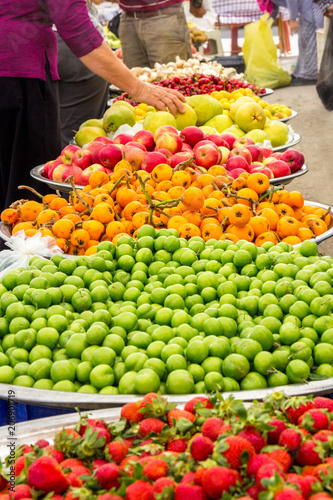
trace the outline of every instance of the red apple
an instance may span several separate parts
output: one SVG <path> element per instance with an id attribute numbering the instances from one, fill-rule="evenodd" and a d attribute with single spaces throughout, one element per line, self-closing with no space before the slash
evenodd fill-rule
<path id="1" fill-rule="evenodd" d="M 264 159 L 269 157 L 273 154 L 273 150 L 272 148 L 262 147 L 261 148 L 263 155 Z"/>
<path id="2" fill-rule="evenodd" d="M 194 151 L 195 161 L 196 165 L 209 169 L 212 166 L 217 164 L 222 155 L 220 151 L 216 145 L 213 143 L 211 144 L 204 144 L 195 148 Z"/>
<path id="3" fill-rule="evenodd" d="M 105 172 L 105 169 L 99 164 L 94 164 L 92 165 L 81 172 L 80 180 L 80 184 L 82 185 L 86 185 L 89 183 L 89 179 L 92 174 L 97 171 L 100 171 Z"/>
<path id="4" fill-rule="evenodd" d="M 263 167 L 264 165 L 260 162 L 252 162 L 249 166 L 250 172 L 252 172 L 252 170 L 258 167 Z"/>
<path id="5" fill-rule="evenodd" d="M 200 141 L 194 146 L 193 151 L 195 152 L 197 148 L 202 146 L 203 145 L 210 145 L 216 147 L 216 144 L 209 140 L 203 139 L 204 140 Z"/>
<path id="6" fill-rule="evenodd" d="M 50 162 L 45 163 L 43 170 L 43 172 L 44 176 L 50 179 L 52 179 L 52 174 L 50 175 L 51 170 L 53 171 L 55 168 L 57 166 L 61 164 L 62 164 L 61 158 L 59 156 L 57 159 L 49 161 Z"/>
<path id="7" fill-rule="evenodd" d="M 232 149 L 229 154 L 229 158 L 231 158 L 234 156 L 240 156 L 244 158 L 247 162 L 249 165 L 252 161 L 252 157 L 250 152 L 244 147 L 238 147 Z"/>
<path id="8" fill-rule="evenodd" d="M 62 176 L 64 171 L 68 168 L 68 164 L 63 164 L 56 166 L 52 173 L 52 179 L 57 182 L 62 182 Z"/>
<path id="9" fill-rule="evenodd" d="M 283 154 L 284 153 L 278 152 L 274 152 L 276 153 L 272 152 L 274 153 L 270 156 L 278 160 L 280 160 Z"/>
<path id="10" fill-rule="evenodd" d="M 199 128 L 195 126 L 191 126 L 184 128 L 180 133 L 180 138 L 186 143 L 190 146 L 193 147 L 200 141 L 204 139 L 204 132 Z"/>
<path id="11" fill-rule="evenodd" d="M 251 139 L 246 137 L 243 137 L 236 139 L 233 145 L 233 148 L 240 147 L 244 147 L 249 145 L 253 145 L 254 143 L 255 142 Z"/>
<path id="12" fill-rule="evenodd" d="M 129 134 L 120 134 L 115 138 L 113 139 L 113 143 L 116 144 L 120 144 L 124 145 L 131 141 L 133 141 L 133 136 Z"/>
<path id="13" fill-rule="evenodd" d="M 155 151 L 156 152 L 147 152 L 145 153 L 143 161 L 141 165 L 141 169 L 146 171 L 149 173 L 158 165 L 164 163 L 168 163 L 167 160 L 166 156 L 159 152 Z"/>
<path id="14" fill-rule="evenodd" d="M 182 147 L 181 151 L 188 151 L 193 152 L 193 151 L 192 147 L 188 144 L 184 142 L 182 146 Z"/>
<path id="15" fill-rule="evenodd" d="M 122 158 L 130 163 L 131 166 L 133 171 L 140 170 L 141 168 L 142 163 L 145 156 L 145 153 L 141 148 L 137 147 L 132 147 L 127 145 L 125 145 L 122 151 Z"/>
<path id="16" fill-rule="evenodd" d="M 78 167 L 82 170 L 83 170 L 88 167 L 93 163 L 92 160 L 92 153 L 90 150 L 86 149 L 81 149 L 77 151 L 76 151 L 73 156 L 73 165 Z"/>
<path id="17" fill-rule="evenodd" d="M 109 144 L 113 144 L 113 141 L 109 138 L 104 136 L 100 136 L 96 138 L 95 138 L 93 142 L 101 142 L 106 145 Z"/>
<path id="18" fill-rule="evenodd" d="M 222 135 L 214 134 L 210 134 L 205 137 L 205 140 L 209 140 L 215 143 L 217 146 L 229 147 L 228 143 L 220 136 Z"/>
<path id="19" fill-rule="evenodd" d="M 263 154 L 262 149 L 258 146 L 254 144 L 246 146 L 246 148 L 250 153 L 252 157 L 252 161 L 255 162 L 255 161 L 259 161 L 259 162 L 263 160 Z"/>
<path id="20" fill-rule="evenodd" d="M 260 173 L 265 174 L 269 179 L 274 178 L 274 174 L 273 173 L 268 167 L 262 166 L 258 166 L 252 169 L 251 170 L 251 174 L 254 173 Z"/>
<path id="21" fill-rule="evenodd" d="M 81 178 L 82 169 L 77 166 L 68 166 L 66 170 L 63 172 L 62 177 L 62 182 L 69 182 L 68 178 L 71 176 L 73 176 L 74 184 L 80 184 Z"/>
<path id="22" fill-rule="evenodd" d="M 229 149 L 232 149 L 233 147 L 234 141 L 235 143 L 236 138 L 235 136 L 229 133 L 222 133 L 221 136 L 222 139 L 226 141 L 229 147 Z"/>
<path id="23" fill-rule="evenodd" d="M 144 145 L 142 143 L 134 141 L 129 141 L 124 147 L 126 146 L 126 148 L 130 147 L 134 147 L 143 151 L 146 151 L 146 149 Z"/>
<path id="24" fill-rule="evenodd" d="M 178 131 L 173 126 L 169 125 L 162 125 L 156 129 L 154 136 L 154 140 L 156 144 L 157 137 L 161 134 L 165 132 L 173 133 L 178 135 Z"/>
<path id="25" fill-rule="evenodd" d="M 155 149 L 155 152 L 158 152 L 162 154 L 166 157 L 167 161 L 165 162 L 168 164 L 170 164 L 171 159 L 173 155 L 169 150 L 165 148 L 160 148 L 162 149 Z"/>
<path id="26" fill-rule="evenodd" d="M 151 131 L 146 130 L 142 130 L 137 132 L 134 136 L 132 140 L 135 142 L 141 143 L 145 147 L 147 151 L 151 151 L 155 148 L 154 135 Z"/>
<path id="27" fill-rule="evenodd" d="M 293 149 L 289 149 L 283 153 L 280 159 L 282 161 L 286 162 L 289 166 L 292 173 L 297 171 L 300 170 L 303 165 L 304 165 L 305 159 L 303 154 L 297 150 Z"/>
<path id="28" fill-rule="evenodd" d="M 286 162 L 280 160 L 276 160 L 271 162 L 266 165 L 273 173 L 275 178 L 282 177 L 289 175 L 290 175 L 291 171 L 290 168 Z"/>
<path id="29" fill-rule="evenodd" d="M 229 156 L 230 151 L 227 147 L 221 146 L 219 146 L 220 152 L 221 150 L 221 155 L 222 155 L 221 159 L 219 163 L 222 164 L 226 164 L 227 161 Z"/>
<path id="30" fill-rule="evenodd" d="M 118 162 L 122 159 L 122 152 L 117 145 L 113 144 L 111 144 L 104 146 L 99 152 L 99 157 L 100 161 L 103 166 L 108 168 L 113 169 Z"/>
<path id="31" fill-rule="evenodd" d="M 53 179 L 53 173 L 56 167 L 62 165 L 63 165 L 60 159 L 61 158 L 58 158 L 51 164 L 48 170 L 48 177 L 49 179 Z"/>
<path id="32" fill-rule="evenodd" d="M 82 149 L 91 151 L 92 152 L 98 147 L 101 145 L 105 146 L 105 143 L 104 143 L 100 141 L 93 141 L 85 145 L 84 146 Z"/>
<path id="33" fill-rule="evenodd" d="M 63 164 L 71 165 L 72 163 L 72 158 L 74 154 L 80 147 L 76 145 L 70 144 L 63 149 L 60 156 Z"/>
<path id="34" fill-rule="evenodd" d="M 243 156 L 238 156 L 236 155 L 228 158 L 226 165 L 226 169 L 229 171 L 240 168 L 246 170 L 244 171 L 250 172 L 249 164 Z"/>
<path id="35" fill-rule="evenodd" d="M 160 134 L 159 134 L 156 140 L 156 149 L 158 150 L 163 148 L 168 150 L 173 154 L 178 153 L 176 152 L 182 151 L 181 150 L 183 143 L 182 139 L 176 134 L 168 132 L 164 132 Z"/>
<path id="36" fill-rule="evenodd" d="M 184 152 L 179 152 L 173 155 L 170 162 L 170 166 L 173 170 L 179 163 L 189 160 L 189 159 L 194 156 L 188 151 L 182 151 Z"/>
<path id="37" fill-rule="evenodd" d="M 92 164 L 101 163 L 100 160 L 99 156 L 100 152 L 106 145 L 106 144 L 98 142 L 96 142 L 97 146 L 93 149 L 92 154 Z"/>
<path id="38" fill-rule="evenodd" d="M 236 168 L 228 172 L 228 175 L 232 177 L 234 179 L 238 178 L 242 173 L 246 173 L 246 170 L 245 170 L 241 168 Z"/>

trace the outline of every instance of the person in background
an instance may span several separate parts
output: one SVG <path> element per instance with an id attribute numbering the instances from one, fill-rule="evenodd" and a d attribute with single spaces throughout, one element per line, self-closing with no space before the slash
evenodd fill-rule
<path id="1" fill-rule="evenodd" d="M 59 34 L 71 50 L 91 71 L 130 94 L 136 101 L 145 102 L 163 110 L 167 108 L 174 114 L 185 111 L 182 102 L 186 100 L 178 91 L 144 83 L 137 79 L 114 54 L 92 22 L 88 14 L 86 0 L 25 0 L 19 3 L 8 0 L 1 0 L 0 5 L 0 145 L 0 211 L 21 197 L 23 193 L 16 188 L 19 184 L 29 185 L 44 193 L 50 190 L 40 183 L 30 178 L 30 170 L 37 165 L 55 158 L 61 153 L 57 58 L 57 39 L 51 25 L 55 24 Z"/>
<path id="2" fill-rule="evenodd" d="M 191 40 L 182 3 L 184 0 L 134 0 L 119 0 L 119 5 L 123 12 L 121 16 L 119 30 L 124 64 L 129 68 L 136 67 L 153 67 L 156 62 L 163 64 L 175 60 L 177 55 L 182 59 L 187 60 L 192 56 L 191 45 Z M 190 0 L 190 12 L 196 17 L 201 17 L 206 13 L 202 5 L 202 0 Z"/>
<path id="3" fill-rule="evenodd" d="M 60 112 L 61 130 L 61 147 L 63 148 L 73 139 L 74 133 L 83 122 L 91 118 L 101 118 L 103 115 L 107 106 L 109 91 L 109 83 L 105 80 L 89 70 L 73 53 L 57 33 L 58 43 L 58 73 L 60 78 L 59 83 Z M 100 33 L 105 38 L 103 29 L 98 19 L 98 14 L 97 10 L 93 4 L 99 4 L 102 0 L 87 0 L 87 4 L 88 10 L 91 20 Z"/>
<path id="4" fill-rule="evenodd" d="M 308 85 L 315 85 L 318 77 L 317 43 L 316 38 L 316 30 L 323 27 L 324 21 L 323 15 L 319 7 L 310 0 L 287 0 L 287 5 L 290 15 L 290 30 L 292 34 L 298 33 L 298 38 L 299 54 L 294 72 L 292 76 L 291 86 Z"/>
<path id="5" fill-rule="evenodd" d="M 332 0 L 313 0 L 318 6 L 321 10 L 324 16 L 331 18 L 333 15 L 333 5 Z"/>

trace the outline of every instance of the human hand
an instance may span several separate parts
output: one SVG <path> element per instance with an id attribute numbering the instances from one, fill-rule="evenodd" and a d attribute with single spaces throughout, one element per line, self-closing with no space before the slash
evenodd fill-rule
<path id="1" fill-rule="evenodd" d="M 161 110 L 166 110 L 166 108 L 176 117 L 178 112 L 182 113 L 186 111 L 185 110 L 182 104 L 186 100 L 184 96 L 177 91 L 173 89 L 169 89 L 155 85 L 140 82 L 138 86 L 136 91 L 131 94 L 132 99 L 139 102 L 144 102 L 153 106 Z"/>
<path id="2" fill-rule="evenodd" d="M 296 34 L 299 30 L 299 25 L 297 20 L 290 20 L 289 22 L 290 26 L 290 30 L 291 34 Z"/>
<path id="3" fill-rule="evenodd" d="M 323 14 L 327 17 L 331 18 L 333 14 L 333 5 L 332 5 L 326 10 L 327 11 Z"/>
<path id="4" fill-rule="evenodd" d="M 199 8 L 195 8 L 192 3 L 191 1 L 190 4 L 189 11 L 194 17 L 201 18 L 206 14 L 206 11 L 203 5 Z"/>

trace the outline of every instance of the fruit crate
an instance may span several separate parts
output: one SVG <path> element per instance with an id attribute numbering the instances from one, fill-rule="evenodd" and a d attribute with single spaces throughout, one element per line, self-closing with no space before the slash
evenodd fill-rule
<path id="1" fill-rule="evenodd" d="M 224 67 L 231 67 L 236 69 L 237 73 L 244 73 L 245 69 L 245 64 L 244 59 L 242 55 L 232 55 L 228 56 L 215 56 L 211 61 L 215 61 L 220 64 Z"/>

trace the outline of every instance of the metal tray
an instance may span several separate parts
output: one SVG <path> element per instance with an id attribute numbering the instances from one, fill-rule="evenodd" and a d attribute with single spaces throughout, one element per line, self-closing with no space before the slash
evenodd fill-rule
<path id="1" fill-rule="evenodd" d="M 49 187 L 54 190 L 59 190 L 61 193 L 68 194 L 72 189 L 71 185 L 68 183 L 59 182 L 48 179 L 42 175 L 44 164 L 34 167 L 30 172 L 30 176 L 36 180 L 41 182 L 45 184 Z M 79 185 L 75 185 L 79 189 L 83 189 L 84 187 L 85 186 Z"/>
<path id="2" fill-rule="evenodd" d="M 304 164 L 301 168 L 301 169 L 294 173 L 290 174 L 290 175 L 277 178 L 270 179 L 270 184 L 274 185 L 278 185 L 281 184 L 286 185 L 290 183 L 294 179 L 306 174 L 309 170 L 309 168 Z"/>
<path id="3" fill-rule="evenodd" d="M 291 110 L 291 115 L 281 119 L 275 120 L 274 121 L 288 122 L 297 116 L 298 114 L 295 110 Z"/>
<path id="4" fill-rule="evenodd" d="M 265 88 L 265 93 L 261 94 L 259 94 L 257 95 L 261 98 L 266 96 L 271 95 L 273 94 L 274 90 L 270 88 Z"/>

